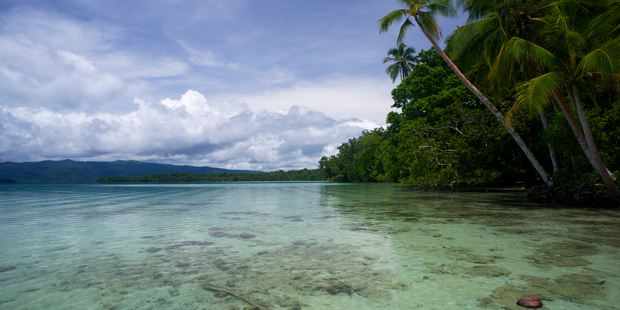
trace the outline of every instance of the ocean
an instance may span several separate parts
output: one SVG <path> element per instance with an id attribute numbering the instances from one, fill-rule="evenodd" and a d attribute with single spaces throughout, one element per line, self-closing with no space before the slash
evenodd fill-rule
<path id="1" fill-rule="evenodd" d="M 534 295 L 542 299 L 545 309 L 620 309 L 620 213 L 616 210 L 590 210 L 532 203 L 527 201 L 523 191 L 486 192 L 409 190 L 400 184 L 350 184 L 315 182 L 242 182 L 238 183 L 164 184 L 9 184 L 0 186 L 0 309 L 242 309 L 254 306 L 263 309 L 520 309 L 515 302 L 524 295 Z"/>

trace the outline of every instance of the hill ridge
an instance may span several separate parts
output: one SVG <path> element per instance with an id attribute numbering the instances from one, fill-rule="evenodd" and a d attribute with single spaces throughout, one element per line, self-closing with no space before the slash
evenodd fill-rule
<path id="1" fill-rule="evenodd" d="M 209 167 L 206 166 L 202 167 L 186 165 L 179 165 L 143 162 L 132 160 L 119 160 L 111 162 L 83 161 L 76 161 L 69 159 L 56 161 L 48 160 L 36 162 L 6 162 L 0 163 L 0 178 L 15 180 L 20 183 L 95 183 L 97 179 L 104 177 L 116 176 L 131 177 L 137 177 L 145 175 L 179 173 L 231 173 L 235 174 L 248 173 L 260 173 L 263 171 L 241 170 L 233 170 Z"/>

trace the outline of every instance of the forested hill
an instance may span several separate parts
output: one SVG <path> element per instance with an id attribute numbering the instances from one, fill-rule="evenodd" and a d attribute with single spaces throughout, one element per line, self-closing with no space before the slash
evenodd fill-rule
<path id="1" fill-rule="evenodd" d="M 93 183 L 100 178 L 113 176 L 130 177 L 136 177 L 155 174 L 188 173 L 215 173 L 244 174 L 260 173 L 259 171 L 239 170 L 231 170 L 207 167 L 184 166 L 141 162 L 137 161 L 93 162 L 80 162 L 69 160 L 62 161 L 50 161 L 17 163 L 11 162 L 0 163 L 0 178 L 11 180 L 15 180 L 20 183 Z"/>

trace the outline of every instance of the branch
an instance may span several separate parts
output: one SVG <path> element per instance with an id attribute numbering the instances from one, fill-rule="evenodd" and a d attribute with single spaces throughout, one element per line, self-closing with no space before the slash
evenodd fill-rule
<path id="1" fill-rule="evenodd" d="M 459 129 L 454 126 L 446 126 L 447 128 L 452 129 L 456 131 L 462 135 L 464 136 L 466 135 L 459 130 Z"/>
<path id="2" fill-rule="evenodd" d="M 441 149 L 431 146 L 419 146 L 419 148 L 431 148 L 432 150 L 442 152 L 444 154 L 451 154 L 455 152 L 455 150 L 447 150 Z"/>

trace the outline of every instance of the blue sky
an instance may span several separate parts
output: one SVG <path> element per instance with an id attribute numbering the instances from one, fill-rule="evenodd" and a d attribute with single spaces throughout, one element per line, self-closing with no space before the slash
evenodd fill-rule
<path id="1" fill-rule="evenodd" d="M 3 0 L 0 5 L 0 161 L 29 161 L 66 159 L 100 161 L 132 159 L 152 162 L 260 170 L 315 168 L 321 156 L 335 155 L 340 144 L 360 134 L 361 130 L 382 126 L 392 103 L 390 93 L 395 86 L 385 73 L 386 64 L 381 63 L 388 50 L 395 46 L 397 27 L 380 36 L 376 20 L 399 7 L 395 2 L 386 0 L 338 1 L 191 0 L 109 1 L 86 0 L 24 1 Z M 418 30 L 409 33 L 405 43 L 418 50 L 430 48 L 430 44 Z M 446 35 L 465 20 L 461 18 L 440 21 Z"/>

